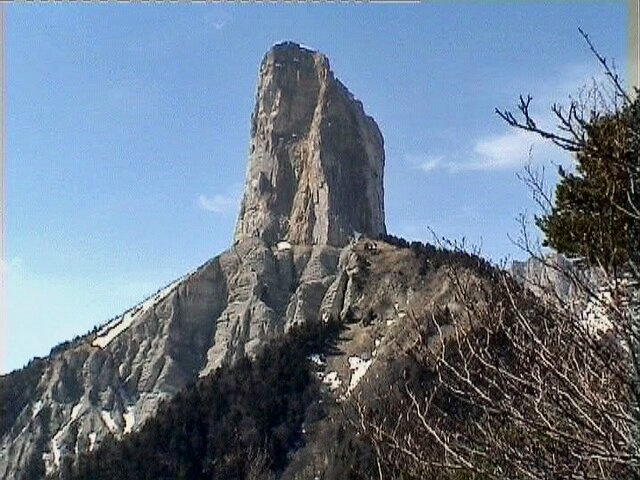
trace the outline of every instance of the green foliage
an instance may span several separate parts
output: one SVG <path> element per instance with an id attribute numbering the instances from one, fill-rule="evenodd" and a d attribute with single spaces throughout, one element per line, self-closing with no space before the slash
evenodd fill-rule
<path id="1" fill-rule="evenodd" d="M 586 138 L 582 148 L 576 152 L 576 173 L 568 173 L 560 168 L 560 181 L 556 188 L 554 205 L 548 214 L 536 219 L 536 223 L 546 236 L 544 245 L 572 257 L 582 257 L 592 264 L 600 263 L 607 268 L 613 268 L 624 263 L 628 256 L 628 241 L 629 215 L 622 209 L 628 209 L 628 196 L 630 179 L 628 167 L 632 160 L 633 150 L 629 141 L 630 128 L 638 128 L 637 115 L 635 119 L 635 126 L 631 125 L 630 109 L 625 109 L 595 118 L 584 126 Z M 634 156 L 637 162 L 637 148 Z"/>

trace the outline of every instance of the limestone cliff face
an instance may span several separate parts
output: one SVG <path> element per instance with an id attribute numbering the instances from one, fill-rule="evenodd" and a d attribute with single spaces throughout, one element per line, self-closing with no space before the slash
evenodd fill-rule
<path id="1" fill-rule="evenodd" d="M 608 330 L 612 327 L 607 307 L 612 305 L 612 297 L 618 297 L 627 287 L 624 278 L 619 285 L 621 289 L 614 294 L 616 290 L 598 268 L 582 268 L 579 263 L 573 262 L 560 254 L 554 253 L 541 258 L 532 257 L 523 262 L 513 262 L 510 271 L 514 278 L 519 281 L 535 294 L 543 301 L 558 305 L 569 311 L 577 318 L 581 319 L 589 330 L 597 335 Z"/>
<path id="2" fill-rule="evenodd" d="M 30 365 L 27 377 L 36 378 L 26 387 L 28 400 L 8 410 L 12 412 L 0 429 L 0 480 L 43 478 L 45 473 L 55 476 L 69 467 L 79 453 L 94 450 L 106 437 L 119 437 L 139 428 L 157 409 L 159 402 L 172 396 L 200 376 L 206 375 L 221 365 L 254 353 L 260 344 L 286 331 L 291 325 L 342 313 L 349 290 L 346 271 L 351 247 L 347 245 L 356 232 L 374 237 L 385 232 L 383 201 L 383 139 L 374 121 L 365 115 L 362 106 L 333 75 L 325 56 L 290 43 L 276 46 L 266 55 L 260 69 L 256 107 L 252 120 L 251 150 L 241 213 L 237 223 L 234 246 L 92 333 L 56 349 L 45 361 L 41 371 Z M 0 389 L 15 384 L 15 374 L 0 379 Z"/>
<path id="3" fill-rule="evenodd" d="M 567 301 L 576 295 L 574 288 L 568 278 L 560 273 L 572 267 L 569 262 L 562 255 L 556 254 L 551 254 L 544 259 L 544 262 L 536 258 L 532 257 L 525 261 L 514 261 L 510 269 L 511 274 L 519 281 L 525 285 L 537 295 L 546 297 L 555 296 L 562 301 Z"/>
<path id="4" fill-rule="evenodd" d="M 365 114 L 362 105 L 335 77 L 325 56 L 292 43 L 285 43 L 274 46 L 263 59 L 258 80 L 256 104 L 252 119 L 250 152 L 245 191 L 235 231 L 235 242 L 258 236 L 270 244 L 285 241 L 295 244 L 324 244 L 343 246 L 358 233 L 374 237 L 385 232 L 383 186 L 384 148 L 382 136 L 374 120 Z"/>
<path id="5" fill-rule="evenodd" d="M 161 290 L 155 295 L 106 324 L 94 334 L 88 335 L 50 356 L 42 374 L 33 387 L 31 399 L 0 438 L 0 480 L 10 480 L 42 478 L 33 471 L 51 474 L 63 471 L 79 452 L 93 451 L 107 436 L 119 437 L 139 428 L 156 410 L 161 401 L 171 397 L 189 383 L 222 365 L 254 353 L 261 343 L 281 334 L 294 324 L 340 313 L 344 287 L 337 279 L 341 278 L 339 261 L 342 249 L 329 246 L 301 246 L 278 250 L 267 245 L 260 239 L 247 239 Z"/>

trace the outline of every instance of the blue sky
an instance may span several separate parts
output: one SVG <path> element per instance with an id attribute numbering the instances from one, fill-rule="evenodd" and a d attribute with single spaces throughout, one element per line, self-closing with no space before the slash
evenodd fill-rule
<path id="1" fill-rule="evenodd" d="M 626 37 L 626 1 L 572 2 L 436 2 L 417 5 L 384 4 L 232 5 L 6 5 L 6 68 L 5 258 L 2 266 L 6 287 L 1 372 L 20 367 L 35 355 L 46 355 L 52 346 L 109 319 L 226 248 L 230 244 L 248 155 L 249 125 L 259 61 L 272 44 L 282 40 L 294 40 L 326 53 L 336 74 L 361 101 L 383 131 L 386 151 L 385 192 L 387 230 L 413 239 L 432 240 L 431 233 L 475 243 L 491 260 L 523 256 L 507 237 L 518 233 L 517 214 L 536 211 L 525 187 L 516 178 L 532 145 L 533 161 L 539 164 L 564 160 L 555 149 L 508 128 L 494 113 L 494 107 L 513 107 L 520 93 L 532 93 L 539 118 L 548 119 L 551 102 L 564 101 L 600 71 L 576 29 L 589 31 L 598 48 L 624 72 Z"/>

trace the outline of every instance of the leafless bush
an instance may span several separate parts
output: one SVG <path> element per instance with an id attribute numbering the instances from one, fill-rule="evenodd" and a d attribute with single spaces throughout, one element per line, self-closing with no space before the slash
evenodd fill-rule
<path id="1" fill-rule="evenodd" d="M 391 391 L 380 394 L 378 402 L 358 402 L 358 428 L 371 441 L 386 472 L 401 472 L 410 478 L 455 478 L 455 471 L 467 478 L 616 478 L 640 471 L 640 458 L 633 436 L 634 415 L 630 407 L 635 403 L 630 383 L 630 356 L 628 347 L 615 330 L 597 335 L 583 320 L 554 303 L 543 304 L 515 283 L 507 273 L 501 273 L 495 281 L 483 283 L 482 291 L 466 292 L 464 283 L 458 283 L 460 301 L 475 299 L 465 303 L 464 315 L 455 315 L 446 310 L 436 310 L 414 317 L 421 339 L 409 354 L 415 367 L 422 370 L 423 384 L 401 381 Z M 611 323 L 622 326 L 629 320 L 611 317 Z M 450 273 L 454 282 L 462 275 L 453 267 Z"/>
<path id="2" fill-rule="evenodd" d="M 603 102 L 608 101 L 612 112 L 624 112 L 624 153 L 628 168 L 628 191 L 622 203 L 619 195 L 609 195 L 612 206 L 624 215 L 629 242 L 627 255 L 621 263 L 617 251 L 604 262 L 597 258 L 577 258 L 559 261 L 557 256 L 545 256 L 532 243 L 523 218 L 520 246 L 537 260 L 540 275 L 528 278 L 524 287 L 507 272 L 497 270 L 480 282 L 469 282 L 469 274 L 453 264 L 448 271 L 462 309 L 455 313 L 443 308 L 411 314 L 419 340 L 406 357 L 417 375 L 400 380 L 373 399 L 355 402 L 353 424 L 377 451 L 379 478 L 428 478 L 546 479 L 551 478 L 592 479 L 640 478 L 640 454 L 638 428 L 640 416 L 638 300 L 638 211 L 638 104 L 623 90 L 616 74 L 583 34 L 610 80 L 614 91 L 606 98 L 596 90 L 585 99 L 573 101 L 568 109 L 552 107 L 560 126 L 557 133 L 540 129 L 529 113 L 530 97 L 520 97 L 520 118 L 505 110 L 497 113 L 511 125 L 541 135 L 567 151 L 578 152 L 587 147 L 589 124 L 600 117 Z M 542 182 L 543 176 L 528 167 L 522 177 L 542 209 L 552 206 L 554 200 Z M 603 236 L 620 232 L 601 231 Z M 564 281 L 565 289 L 556 288 Z"/>

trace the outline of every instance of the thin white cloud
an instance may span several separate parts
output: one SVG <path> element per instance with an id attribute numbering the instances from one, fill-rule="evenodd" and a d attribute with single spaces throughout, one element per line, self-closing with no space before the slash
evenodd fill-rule
<path id="1" fill-rule="evenodd" d="M 534 134 L 520 130 L 511 130 L 502 134 L 478 139 L 473 148 L 473 161 L 459 165 L 460 170 L 475 170 L 486 171 L 522 168 L 528 162 L 534 160 L 545 160 L 554 159 L 558 156 L 557 147 Z"/>
<path id="2" fill-rule="evenodd" d="M 10 259 L 0 259 L 0 272 L 4 273 L 15 272 L 21 268 L 23 264 L 22 258 L 17 256 Z"/>
<path id="3" fill-rule="evenodd" d="M 216 213 L 226 213 L 230 211 L 235 208 L 236 204 L 236 198 L 226 195 L 221 195 L 217 194 L 210 198 L 204 195 L 199 195 L 198 199 L 198 203 L 201 208 L 208 211 Z"/>
<path id="4" fill-rule="evenodd" d="M 223 29 L 226 25 L 228 23 L 224 20 L 220 20 L 222 21 L 214 22 L 212 23 L 212 27 L 213 26 L 215 30 L 219 31 Z"/>
<path id="5" fill-rule="evenodd" d="M 549 162 L 555 164 L 565 164 L 570 157 L 568 153 L 563 151 L 551 143 L 525 131 L 509 131 L 499 135 L 478 138 L 473 146 L 472 151 L 462 156 L 470 160 L 463 161 L 457 160 L 458 156 L 448 159 L 443 156 L 434 157 L 428 156 L 420 163 L 413 162 L 416 167 L 426 173 L 438 170 L 445 170 L 452 174 L 473 171 L 480 171 L 495 172 L 513 170 L 519 170 L 529 163 Z"/>
<path id="6" fill-rule="evenodd" d="M 507 168 L 518 166 L 527 159 L 532 148 L 535 140 L 531 135 L 521 131 L 507 132 L 503 134 L 478 140 L 474 146 L 473 151 L 478 156 L 478 160 L 474 163 L 477 168 L 482 169 L 492 169 Z"/>
<path id="7" fill-rule="evenodd" d="M 216 11 L 210 12 L 204 16 L 204 20 L 206 24 L 212 27 L 217 31 L 223 30 L 228 24 L 231 20 L 232 17 L 230 13 L 226 11 L 221 11 L 217 8 Z"/>
<path id="8" fill-rule="evenodd" d="M 426 173 L 432 173 L 439 170 L 454 173 L 477 171 L 496 172 L 520 169 L 529 162 L 539 162 L 561 164 L 568 164 L 571 156 L 549 141 L 529 132 L 505 126 L 502 133 L 494 134 L 484 133 L 476 137 L 467 151 L 453 151 L 443 155 L 435 155 L 430 152 L 420 155 L 413 154 L 405 157 L 409 164 Z M 604 93 L 608 87 L 606 78 L 598 69 L 597 65 L 586 64 L 582 65 L 572 64 L 566 66 L 563 72 L 551 81 L 544 82 L 540 81 L 535 84 L 531 106 L 531 113 L 541 128 L 553 131 L 557 126 L 557 120 L 551 110 L 553 102 L 568 106 L 572 98 L 578 99 L 592 88 L 594 83 L 601 85 Z M 506 108 L 516 111 L 515 104 Z M 517 101 L 517 91 L 513 99 Z"/>
<path id="9" fill-rule="evenodd" d="M 437 156 L 433 157 L 428 157 L 418 162 L 418 168 L 424 172 L 429 172 L 438 168 L 440 168 L 442 163 L 444 159 L 444 156 Z"/>
<path id="10" fill-rule="evenodd" d="M 550 142 L 534 134 L 520 130 L 510 129 L 501 134 L 489 136 L 483 136 L 476 139 L 470 151 L 463 154 L 453 154 L 448 157 L 441 155 L 410 155 L 405 158 L 416 168 L 426 173 L 430 173 L 439 170 L 447 171 L 452 174 L 473 171 L 483 171 L 494 172 L 520 169 L 530 162 L 538 162 L 565 163 L 570 158 L 568 154 Z M 463 158 L 468 160 L 459 160 Z"/>
<path id="11" fill-rule="evenodd" d="M 198 205 L 201 209 L 218 214 L 234 213 L 239 203 L 240 197 L 242 193 L 242 185 L 238 183 L 233 185 L 223 194 L 216 194 L 212 196 L 201 194 L 197 197 Z"/>

